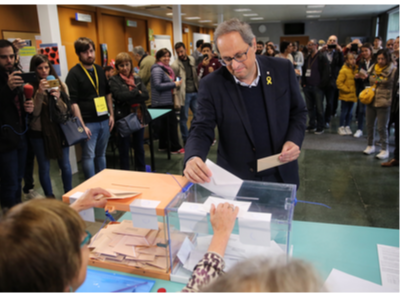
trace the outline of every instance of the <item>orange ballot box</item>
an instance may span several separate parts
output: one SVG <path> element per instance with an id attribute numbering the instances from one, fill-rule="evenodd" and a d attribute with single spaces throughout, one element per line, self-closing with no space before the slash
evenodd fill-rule
<path id="1" fill-rule="evenodd" d="M 105 169 L 61 197 L 63 201 L 69 203 L 76 200 L 79 195 L 90 188 L 101 187 L 111 192 L 114 196 L 106 202 L 109 210 L 131 211 L 132 218 L 125 216 L 123 222 L 112 222 L 102 229 L 93 237 L 89 246 L 91 251 L 89 263 L 94 266 L 124 272 L 167 280 L 170 280 L 170 257 L 175 257 L 178 253 L 170 253 L 169 246 L 169 240 L 175 244 L 181 244 L 185 236 L 179 234 L 169 237 L 166 222 L 165 209 L 172 200 L 180 193 L 182 188 L 188 184 L 188 180 L 184 176 L 174 175 L 117 170 Z"/>

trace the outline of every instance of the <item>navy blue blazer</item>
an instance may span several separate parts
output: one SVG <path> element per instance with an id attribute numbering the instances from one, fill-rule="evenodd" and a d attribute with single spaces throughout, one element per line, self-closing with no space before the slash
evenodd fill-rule
<path id="1" fill-rule="evenodd" d="M 197 100 L 197 110 L 190 128 L 189 135 L 185 148 L 185 163 L 190 157 L 198 156 L 205 162 L 210 147 L 213 143 L 215 125 L 218 129 L 219 137 L 217 164 L 223 168 L 244 180 L 256 180 L 257 172 L 254 139 L 250 122 L 240 90 L 233 77 L 226 68 L 222 67 L 201 80 Z M 295 75 L 292 63 L 284 59 L 257 55 L 256 58 L 259 64 L 261 76 L 259 83 L 262 87 L 267 109 L 267 116 L 273 152 L 275 154 L 280 153 L 285 142 L 290 140 L 301 147 L 305 134 L 307 111 L 305 103 L 300 93 L 299 85 Z M 289 183 L 299 185 L 298 165 L 297 160 L 278 167 L 279 173 L 284 183 Z M 267 76 L 271 77 L 269 85 L 267 80 Z"/>

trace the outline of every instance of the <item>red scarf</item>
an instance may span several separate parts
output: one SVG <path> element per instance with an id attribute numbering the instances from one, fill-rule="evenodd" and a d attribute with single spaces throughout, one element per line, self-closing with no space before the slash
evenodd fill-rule
<path id="1" fill-rule="evenodd" d="M 173 70 L 170 66 L 166 65 L 161 62 L 157 62 L 157 64 L 158 64 L 166 69 L 167 69 L 169 77 L 174 81 L 175 81 L 175 75 Z"/>
<path id="2" fill-rule="evenodd" d="M 136 86 L 134 80 L 134 78 L 132 72 L 129 76 L 129 77 L 124 76 L 122 73 L 119 73 L 120 76 L 125 82 L 128 86 L 129 87 L 129 91 L 133 90 Z"/>

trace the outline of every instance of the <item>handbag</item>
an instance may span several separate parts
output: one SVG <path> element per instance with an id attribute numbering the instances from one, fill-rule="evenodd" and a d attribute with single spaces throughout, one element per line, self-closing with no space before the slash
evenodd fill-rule
<path id="1" fill-rule="evenodd" d="M 88 139 L 88 137 L 78 117 L 70 117 L 66 122 L 59 124 L 62 131 L 64 135 L 67 145 L 70 146 L 74 145 L 84 140 Z"/>
<path id="2" fill-rule="evenodd" d="M 374 85 L 366 88 L 360 93 L 359 98 L 360 102 L 366 105 L 370 104 L 373 100 L 375 96 L 375 94 L 376 84 Z"/>
<path id="3" fill-rule="evenodd" d="M 136 113 L 132 113 L 127 116 L 121 119 L 116 122 L 116 126 L 121 136 L 121 137 L 125 137 L 130 135 L 130 134 L 135 132 L 141 129 L 142 125 L 138 118 Z"/>

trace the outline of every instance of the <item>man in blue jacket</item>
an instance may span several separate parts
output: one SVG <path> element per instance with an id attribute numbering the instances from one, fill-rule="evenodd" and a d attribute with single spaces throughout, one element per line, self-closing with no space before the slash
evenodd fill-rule
<path id="1" fill-rule="evenodd" d="M 307 112 L 304 101 L 301 96 L 293 65 L 287 60 L 264 56 L 256 56 L 256 40 L 249 25 L 236 19 L 232 19 L 219 25 L 214 34 L 215 43 L 225 66 L 210 74 L 201 81 L 198 96 L 198 109 L 194 117 L 185 149 L 185 165 L 184 174 L 191 182 L 198 183 L 210 182 L 211 172 L 204 162 L 214 138 L 214 128 L 218 126 L 219 138 L 217 164 L 223 168 L 244 180 L 258 180 L 272 182 L 299 184 L 298 167 L 297 160 L 304 137 Z M 257 173 L 257 160 L 274 154 L 279 154 L 279 160 L 285 164 Z"/>

